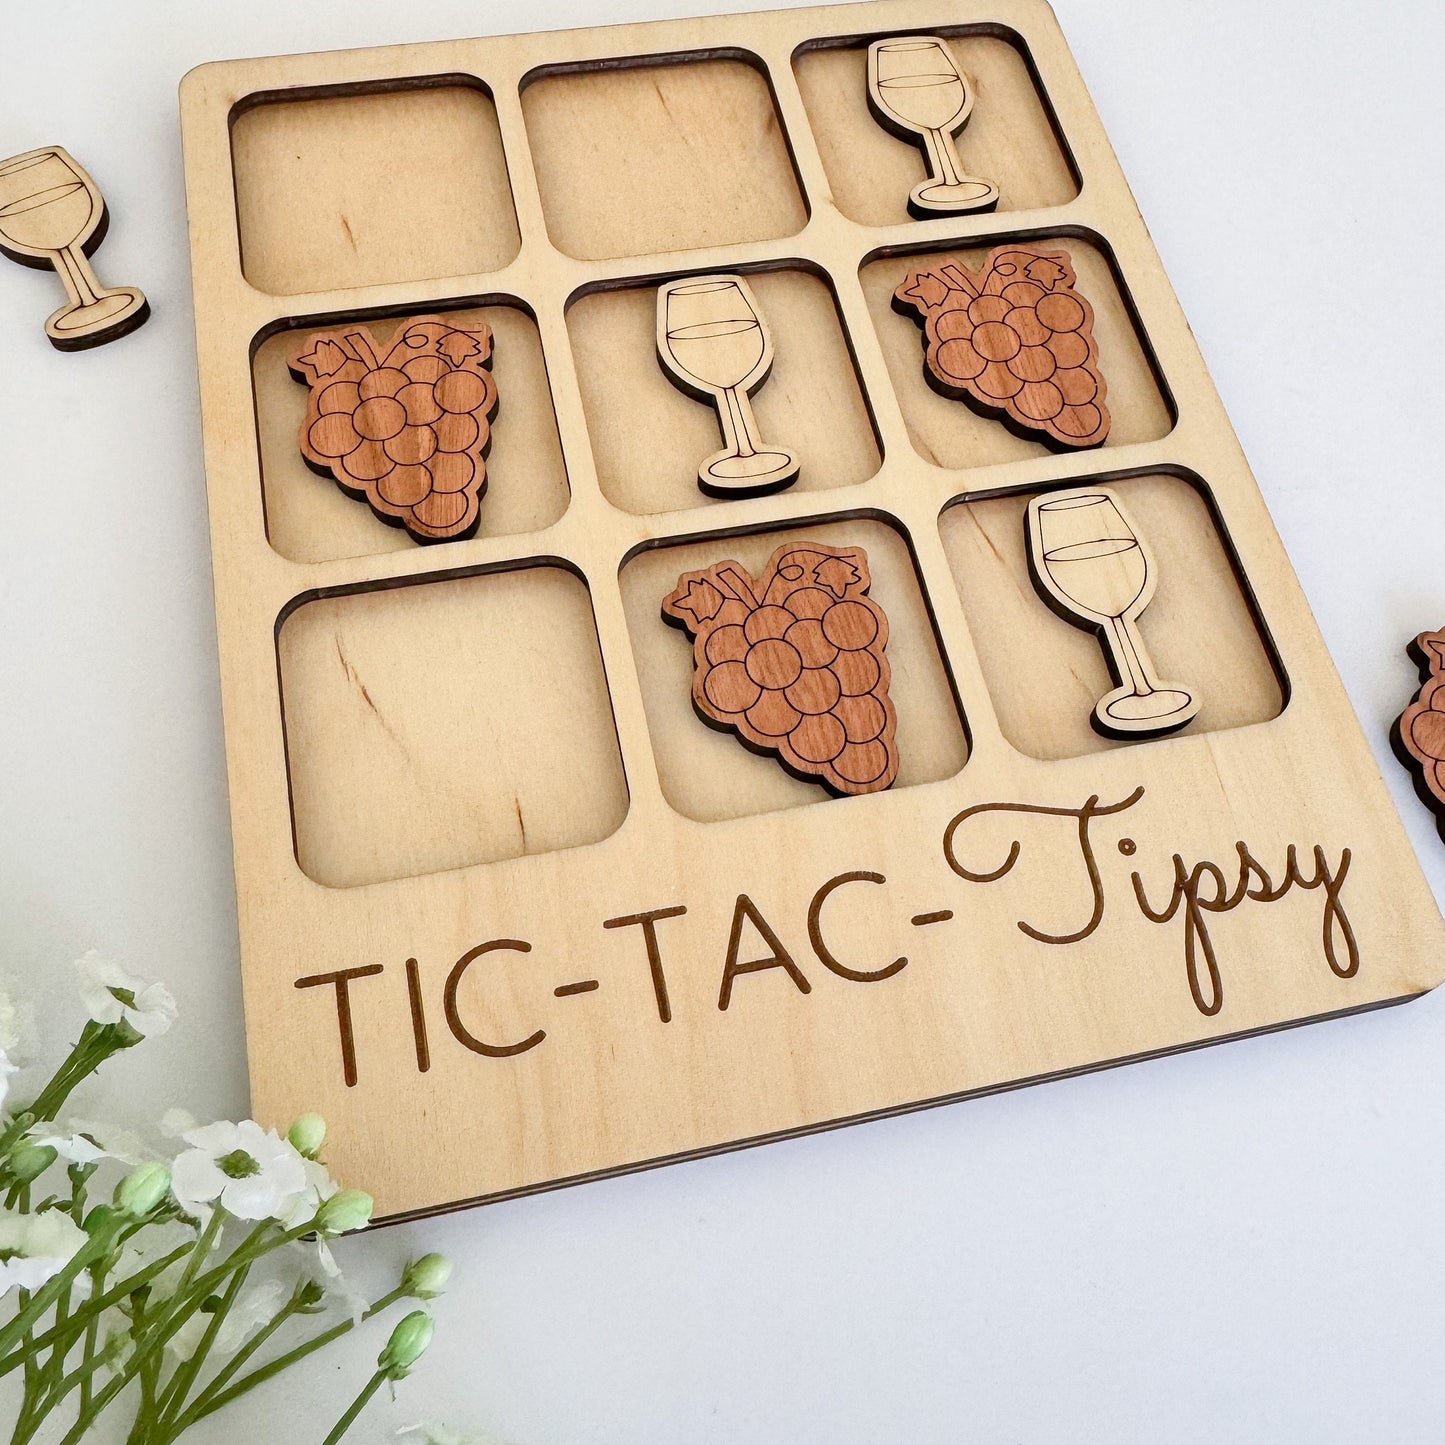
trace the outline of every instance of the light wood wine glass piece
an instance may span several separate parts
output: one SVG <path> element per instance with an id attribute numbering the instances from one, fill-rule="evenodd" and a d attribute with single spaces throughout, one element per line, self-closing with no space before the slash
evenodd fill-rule
<path id="1" fill-rule="evenodd" d="M 1445 630 L 1421 633 L 1407 646 L 1407 652 L 1419 669 L 1421 684 L 1412 700 L 1391 728 L 1391 743 L 1397 757 L 1411 772 L 1417 794 L 1435 816 L 1438 829 L 1445 838 Z"/>
<path id="2" fill-rule="evenodd" d="M 894 135 L 922 146 L 930 176 L 910 191 L 907 208 L 915 218 L 987 212 L 998 206 L 999 190 L 992 182 L 968 175 L 963 169 L 952 137 L 966 126 L 974 106 L 974 94 L 967 77 L 957 65 L 945 41 L 928 35 L 884 38 L 870 44 L 868 54 L 868 92 L 870 109 L 880 124 Z"/>
<path id="3" fill-rule="evenodd" d="M 769 376 L 774 356 L 772 336 L 750 288 L 740 276 L 720 274 L 674 281 L 657 290 L 657 352 L 660 365 L 675 385 L 692 397 L 715 404 L 725 446 L 699 464 L 698 485 L 705 494 L 720 498 L 756 496 L 783 490 L 797 480 L 800 463 L 793 450 L 762 441 L 749 398 Z"/>
<path id="4" fill-rule="evenodd" d="M 735 733 L 752 751 L 775 756 L 788 773 L 842 795 L 870 794 L 891 787 L 898 773 L 897 715 L 889 696 L 888 623 L 881 606 L 866 596 L 871 582 L 865 550 L 804 541 L 780 546 L 756 581 L 738 562 L 726 561 L 683 575 L 662 605 L 664 620 L 686 630 L 694 639 L 693 705 L 707 725 Z"/>
<path id="5" fill-rule="evenodd" d="M 1137 620 L 1154 595 L 1159 573 L 1154 558 L 1113 492 L 1100 486 L 1036 495 L 1025 513 L 1029 566 L 1037 590 L 1063 619 L 1098 635 L 1116 687 L 1097 701 L 1090 721 L 1103 736 L 1125 739 L 1162 736 L 1186 726 L 1199 712 L 1199 697 L 1181 684 L 1160 682 L 1141 635 Z"/>
<path id="6" fill-rule="evenodd" d="M 1009 246 L 992 251 L 979 273 L 951 263 L 910 273 L 894 292 L 894 309 L 919 321 L 925 332 L 925 377 L 933 389 L 1004 422 L 1012 430 L 1057 449 L 1083 449 L 1103 444 L 1110 426 L 1105 379 L 1099 369 L 1091 303 L 1075 289 L 1076 276 L 1068 253 Z"/>
<path id="7" fill-rule="evenodd" d="M 473 535 L 478 528 L 480 501 L 487 487 L 486 462 L 499 395 L 491 370 L 493 352 L 491 327 L 460 328 L 434 315 L 403 323 L 388 350 L 361 324 L 308 335 L 293 348 L 288 364 L 293 376 L 309 384 L 308 406 L 299 437 L 300 450 L 311 469 L 332 478 L 346 494 L 368 503 L 380 521 L 405 528 L 418 543 L 440 542 Z"/>
<path id="8" fill-rule="evenodd" d="M 0 161 L 0 253 L 22 265 L 38 269 L 54 267 L 69 300 L 46 320 L 45 331 L 53 346 L 64 351 L 81 350 L 119 338 L 143 324 L 151 314 L 145 295 L 135 287 L 106 288 L 100 283 L 88 259 L 105 237 L 109 219 L 104 199 L 92 178 L 63 148 L 51 145 Z"/>

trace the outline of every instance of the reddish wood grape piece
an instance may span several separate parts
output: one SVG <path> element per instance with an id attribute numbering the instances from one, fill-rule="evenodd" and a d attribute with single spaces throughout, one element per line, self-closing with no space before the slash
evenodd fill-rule
<path id="1" fill-rule="evenodd" d="M 332 478 L 349 495 L 368 504 L 384 523 L 405 528 L 418 543 L 438 542 L 470 536 L 477 530 L 498 393 L 492 373 L 492 334 L 489 326 L 457 327 L 436 315 L 403 322 L 386 350 L 368 328 L 358 325 L 308 335 L 294 347 L 287 363 L 293 376 L 311 387 L 298 445 L 311 469 Z"/>
<path id="2" fill-rule="evenodd" d="M 1417 794 L 1435 816 L 1440 833 L 1445 837 L 1445 630 L 1421 633 L 1407 647 L 1407 653 L 1420 669 L 1421 687 L 1391 729 L 1391 742 L 1397 758 L 1411 771 Z"/>
<path id="3" fill-rule="evenodd" d="M 994 250 L 976 274 L 952 262 L 910 273 L 894 293 L 894 308 L 924 326 L 926 380 L 936 390 L 1056 449 L 1088 448 L 1104 443 L 1110 426 L 1105 383 L 1092 333 L 1093 311 L 1087 300 L 1075 290 L 1076 276 L 1068 253 L 1011 246 Z"/>
<path id="4" fill-rule="evenodd" d="M 867 595 L 871 582 L 865 550 L 801 541 L 778 548 L 756 580 L 738 562 L 726 561 L 682 575 L 662 605 L 664 620 L 685 630 L 694 640 L 693 704 L 704 723 L 735 734 L 753 751 L 775 755 L 789 773 L 839 794 L 865 794 L 889 788 L 898 775 L 897 716 L 889 695 L 888 624 L 881 606 Z"/>

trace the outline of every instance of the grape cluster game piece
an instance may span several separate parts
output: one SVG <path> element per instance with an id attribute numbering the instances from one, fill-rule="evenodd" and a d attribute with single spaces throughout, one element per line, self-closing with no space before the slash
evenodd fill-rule
<path id="1" fill-rule="evenodd" d="M 756 582 L 740 564 L 728 560 L 682 576 L 662 605 L 664 618 L 694 636 L 693 702 L 705 723 L 737 733 L 752 750 L 777 756 L 786 770 L 806 781 L 817 781 L 836 794 L 867 794 L 888 788 L 897 777 L 896 712 L 889 697 L 888 624 L 881 607 L 865 595 L 871 584 L 865 550 L 804 542 L 778 548 Z"/>
<path id="2" fill-rule="evenodd" d="M 1102 444 L 1109 430 L 1105 380 L 1098 369 L 1091 305 L 1074 290 L 1075 276 L 1068 254 L 1007 247 L 993 251 L 977 274 L 951 263 L 909 274 L 895 292 L 894 308 L 922 321 L 926 340 L 925 376 L 936 391 L 968 403 L 1034 438 L 1060 448 L 1086 448 Z"/>
<path id="3" fill-rule="evenodd" d="M 1441 834 L 1445 837 L 1445 630 L 1420 634 L 1408 645 L 1407 652 L 1419 668 L 1422 684 L 1412 701 L 1391 729 L 1391 741 L 1397 757 L 1411 771 L 1418 796 L 1435 815 Z"/>
<path id="4" fill-rule="evenodd" d="M 460 328 L 431 315 L 408 323 L 387 352 L 363 326 L 309 335 L 288 361 L 291 373 L 311 386 L 299 448 L 312 469 L 332 477 L 347 495 L 367 502 L 382 522 L 405 528 L 418 543 L 469 537 L 477 530 L 480 500 L 487 484 L 485 460 L 491 441 L 490 422 L 498 406 L 498 390 L 491 374 L 492 336 L 490 327 Z"/>

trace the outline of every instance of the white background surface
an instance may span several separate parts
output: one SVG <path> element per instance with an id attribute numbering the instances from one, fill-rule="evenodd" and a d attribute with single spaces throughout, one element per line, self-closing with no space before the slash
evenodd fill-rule
<path id="1" fill-rule="evenodd" d="M 425 1415 L 529 1445 L 569 1442 L 932 1445 L 947 1442 L 1438 1441 L 1445 1437 L 1445 995 L 1407 1007 L 460 1215 L 378 1235 L 344 1253 L 361 1279 L 380 1283 L 411 1246 L 448 1250 L 461 1265 L 432 1353 L 394 1406 L 380 1403 L 352 1439 Z M 59 140 L 101 179 L 116 219 L 97 261 L 103 279 L 143 285 L 156 315 L 136 336 L 76 357 L 52 352 L 40 328 L 59 295 L 53 277 L 0 263 L 0 959 L 57 1030 L 74 1022 L 69 960 L 93 945 L 171 983 L 184 1017 L 168 1039 L 113 1066 L 101 1109 L 137 1121 L 184 1100 L 200 1116 L 243 1113 L 246 1093 L 176 99 L 183 71 L 209 59 L 706 12 L 717 0 L 425 0 L 253 0 L 226 6 L 154 0 L 52 4 L 7 7 L 0 43 L 0 155 Z M 1436 891 L 1445 890 L 1445 850 L 1385 740 L 1416 679 L 1402 646 L 1416 631 L 1445 624 L 1445 480 L 1439 463 L 1445 293 L 1440 246 L 1445 22 L 1431 3 L 1059 0 L 1060 17 Z M 318 1442 L 381 1344 L 367 1335 L 293 1383 L 262 1393 L 194 1439 Z"/>

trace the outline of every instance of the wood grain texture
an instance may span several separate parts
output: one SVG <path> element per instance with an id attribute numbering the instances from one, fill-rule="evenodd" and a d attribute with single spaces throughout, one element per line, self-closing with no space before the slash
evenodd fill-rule
<path id="1" fill-rule="evenodd" d="M 225 720 L 254 1111 L 270 1124 L 316 1106 L 332 1124 L 332 1161 L 395 1217 L 525 1192 L 1401 1000 L 1440 982 L 1445 929 L 1058 27 L 1041 0 L 889 2 L 230 63 L 193 71 L 182 98 Z M 541 503 L 517 525 L 425 548 L 302 535 L 308 519 L 279 501 L 291 478 L 261 476 L 283 434 L 294 458 L 299 413 L 275 406 L 293 334 L 481 306 L 532 318 L 567 486 L 558 508 L 556 454 L 538 446 Z M 757 579 L 780 546 L 805 543 L 866 552 L 872 598 L 886 614 L 899 773 L 887 790 L 836 798 L 699 722 L 692 708 L 693 645 L 659 615 L 680 577 L 731 559 Z M 1109 435 L 1098 449 L 1054 451 L 938 394 L 924 381 L 918 324 L 891 307 L 908 272 L 979 264 L 1006 244 L 1069 252 L 1108 379 Z M 1106 486 L 1158 561 L 1158 586 L 1141 625 L 1161 671 L 1201 699 L 1196 720 L 1170 738 L 1106 740 L 1088 722 L 1110 679 L 1097 639 L 1052 614 L 1029 577 L 1023 518 L 1033 498 Z M 656 290 L 671 280 L 744 276 L 774 332 L 775 369 L 756 399 L 760 428 L 799 453 L 799 481 L 774 495 L 712 499 L 695 482 L 715 424 L 656 365 Z M 1000 187 L 1000 214 L 909 219 L 902 206 L 922 162 L 868 114 L 864 58 L 871 39 L 936 33 L 941 25 L 977 93 L 959 158 Z M 369 221 L 342 250 L 339 179 L 454 143 L 455 99 L 399 134 L 392 99 L 445 93 L 436 76 L 480 76 L 491 97 L 511 208 L 473 186 L 438 233 Z M 326 131 L 315 103 L 346 119 L 316 195 L 280 192 L 242 123 L 293 106 L 282 132 Z M 513 395 L 499 329 L 496 479 Z M 374 533 L 385 530 L 325 480 L 300 477 Z M 521 249 L 497 244 L 511 214 Z M 830 87 L 851 71 L 847 109 Z"/>
<path id="2" fill-rule="evenodd" d="M 49 316 L 45 324 L 46 336 L 59 351 L 77 351 L 112 341 L 140 327 L 151 314 L 146 296 L 137 287 L 106 288 L 100 283 L 88 259 L 103 241 L 109 222 L 106 204 L 94 180 L 64 148 L 50 145 L 0 161 L 0 254 L 31 268 L 53 267 L 67 294 L 67 303 Z"/>
<path id="3" fill-rule="evenodd" d="M 779 548 L 756 579 L 734 560 L 684 574 L 662 603 L 663 616 L 694 638 L 692 701 L 702 721 L 737 734 L 747 747 L 776 756 L 786 771 L 841 795 L 861 795 L 889 788 L 898 775 L 897 718 L 889 693 L 888 625 L 885 613 L 867 594 L 872 584 L 865 552 L 860 548 L 839 549 L 802 539 Z"/>

